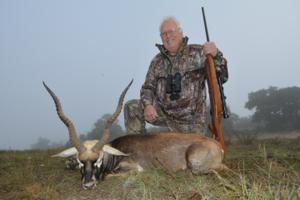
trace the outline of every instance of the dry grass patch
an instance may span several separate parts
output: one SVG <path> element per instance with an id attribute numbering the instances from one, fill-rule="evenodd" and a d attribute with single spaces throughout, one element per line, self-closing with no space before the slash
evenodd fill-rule
<path id="1" fill-rule="evenodd" d="M 233 144 L 228 147 L 228 153 L 226 157 L 225 164 L 231 169 L 227 171 L 215 172 L 200 176 L 194 176 L 188 171 L 180 171 L 176 173 L 168 173 L 163 169 L 157 169 L 147 170 L 143 173 L 131 173 L 124 177 L 113 177 L 107 178 L 104 182 L 100 182 L 94 190 L 85 190 L 81 189 L 80 178 L 80 173 L 76 170 L 70 170 L 65 168 L 65 159 L 52 158 L 49 156 L 57 152 L 57 150 L 47 151 L 0 151 L 0 199 L 61 199 L 65 200 L 72 199 L 126 199 L 130 200 L 139 199 L 149 200 L 164 199 L 169 200 L 214 199 L 300 199 L 300 161 L 299 140 L 277 140 L 256 140 L 247 144 Z"/>

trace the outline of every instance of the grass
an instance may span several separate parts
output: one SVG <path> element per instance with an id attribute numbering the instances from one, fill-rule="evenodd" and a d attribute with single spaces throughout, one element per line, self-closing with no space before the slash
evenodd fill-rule
<path id="1" fill-rule="evenodd" d="M 80 180 L 80 173 L 76 170 L 69 170 L 65 168 L 64 159 L 52 158 L 49 156 L 59 151 L 57 150 L 39 151 L 0 151 L 0 199 L 62 199 L 66 200 L 70 199 L 143 199 L 148 200 L 153 199 L 164 199 L 168 200 L 181 199 L 193 200 L 200 199 L 274 199 L 300 199 L 300 138 L 293 140 L 280 140 L 276 139 L 266 140 L 258 140 L 253 144 L 231 144 L 228 148 L 228 152 L 224 163 L 231 169 L 227 171 L 215 172 L 200 176 L 194 176 L 188 171 L 180 171 L 174 174 L 167 173 L 162 169 L 158 169 L 148 170 L 143 173 L 132 173 L 124 177 L 111 177 L 98 184 L 94 190 L 87 191 L 81 189 Z"/>

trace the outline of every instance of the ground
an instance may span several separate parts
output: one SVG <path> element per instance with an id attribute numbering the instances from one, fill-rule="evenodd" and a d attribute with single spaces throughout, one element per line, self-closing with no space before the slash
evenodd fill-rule
<path id="1" fill-rule="evenodd" d="M 300 199 L 300 137 L 289 139 L 286 138 L 258 139 L 254 137 L 249 137 L 248 140 L 237 140 L 233 142 L 228 141 L 228 151 L 224 163 L 228 166 L 230 170 L 218 172 L 212 172 L 208 174 L 199 176 L 195 176 L 188 171 L 180 171 L 176 173 L 170 173 L 163 169 L 157 169 L 147 170 L 143 173 L 133 173 L 123 177 L 111 177 L 98 184 L 94 190 L 82 190 L 80 184 L 80 173 L 76 170 L 70 170 L 65 168 L 65 159 L 59 158 L 50 158 L 51 155 L 60 151 L 56 149 L 45 151 L 0 151 L 0 199 L 61 199 L 65 200 L 82 199 L 172 199 L 277 199 Z"/>

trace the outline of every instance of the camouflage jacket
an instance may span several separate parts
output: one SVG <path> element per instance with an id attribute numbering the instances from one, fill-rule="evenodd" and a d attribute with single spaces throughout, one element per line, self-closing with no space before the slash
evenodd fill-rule
<path id="1" fill-rule="evenodd" d="M 187 45 L 188 39 L 189 38 L 185 37 L 182 44 L 177 53 L 176 56 L 170 56 L 165 48 L 161 45 L 156 45 L 160 51 L 152 60 L 146 76 L 146 79 L 141 89 L 140 95 L 143 106 L 151 104 L 152 105 L 159 106 L 169 119 L 181 124 L 193 124 L 204 123 L 206 119 L 206 87 L 205 82 L 206 78 L 205 65 L 206 59 L 201 45 Z M 178 72 L 181 74 L 181 87 L 180 98 L 176 100 L 170 100 L 170 94 L 166 94 L 166 79 L 169 74 L 173 75 Z M 219 51 L 214 59 L 216 68 L 221 71 L 222 77 L 225 83 L 228 78 L 227 61 L 223 57 L 221 52 Z"/>

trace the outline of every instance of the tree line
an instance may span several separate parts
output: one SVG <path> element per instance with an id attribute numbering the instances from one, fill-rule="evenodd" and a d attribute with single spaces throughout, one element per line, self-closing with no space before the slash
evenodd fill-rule
<path id="1" fill-rule="evenodd" d="M 238 114 L 231 112 L 229 119 L 224 119 L 222 124 L 225 135 L 242 130 L 250 130 L 270 132 L 277 132 L 300 131 L 300 87 L 288 87 L 284 88 L 270 87 L 267 89 L 262 89 L 248 93 L 248 100 L 245 104 L 245 108 L 254 111 L 252 115 L 245 117 L 240 117 Z M 107 119 L 111 114 L 105 114 L 94 123 L 94 128 L 86 134 L 80 134 L 78 138 L 82 141 L 88 139 L 100 139 Z M 62 144 L 57 143 L 53 143 L 49 140 L 45 138 L 39 138 L 37 142 L 30 147 L 34 149 L 45 149 L 57 147 Z M 117 119 L 112 126 L 110 140 L 112 140 L 126 134 L 125 130 L 119 125 L 119 121 Z M 154 132 L 160 129 L 156 128 L 150 128 L 149 132 Z"/>

